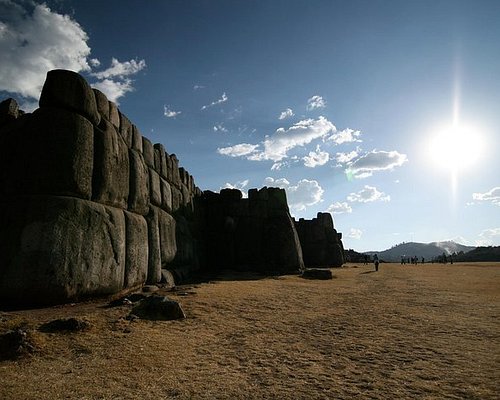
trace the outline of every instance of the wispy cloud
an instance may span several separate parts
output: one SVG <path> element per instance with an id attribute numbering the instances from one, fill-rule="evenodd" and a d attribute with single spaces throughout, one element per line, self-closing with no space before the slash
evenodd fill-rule
<path id="1" fill-rule="evenodd" d="M 267 177 L 265 180 L 265 185 L 283 188 L 287 194 L 287 198 L 291 213 L 304 210 L 308 207 L 323 201 L 324 190 L 323 189 L 316 180 L 301 179 L 296 185 L 291 184 L 287 179 L 283 178 L 279 179 L 275 179 L 271 177 Z"/>
<path id="2" fill-rule="evenodd" d="M 258 145 L 250 144 L 246 143 L 242 143 L 233 146 L 218 148 L 217 151 L 219 154 L 228 156 L 233 157 L 238 157 L 247 156 L 251 154 L 254 154 Z"/>
<path id="3" fill-rule="evenodd" d="M 346 152 L 342 152 L 336 153 L 335 159 L 337 163 L 341 164 L 340 165 L 349 163 L 359 155 L 359 151 L 358 149 L 347 153 Z"/>
<path id="4" fill-rule="evenodd" d="M 483 230 L 479 235 L 479 239 L 477 240 L 476 241 L 476 245 L 479 246 L 484 246 L 499 245 L 500 243 L 500 226 L 499 228 L 495 228 L 487 229 Z"/>
<path id="5" fill-rule="evenodd" d="M 221 97 L 221 98 L 207 105 L 202 106 L 201 109 L 202 110 L 212 107 L 216 105 L 221 104 L 228 101 L 228 97 L 225 92 L 224 92 Z"/>
<path id="6" fill-rule="evenodd" d="M 473 193 L 472 198 L 477 201 L 484 202 L 490 202 L 495 205 L 500 206 L 500 187 L 495 187 L 490 190 L 484 193 Z"/>
<path id="7" fill-rule="evenodd" d="M 362 230 L 355 228 L 350 228 L 349 232 L 346 235 L 346 237 L 357 240 L 361 239 L 363 232 Z"/>
<path id="8" fill-rule="evenodd" d="M 307 104 L 307 110 L 311 111 L 317 109 L 322 109 L 326 107 L 326 101 L 322 98 L 324 97 L 317 95 L 315 95 L 308 99 Z"/>
<path id="9" fill-rule="evenodd" d="M 133 59 L 129 61 L 121 62 L 116 59 L 117 58 L 112 58 L 110 67 L 103 71 L 91 73 L 91 75 L 96 77 L 99 79 L 103 79 L 118 78 L 123 79 L 126 77 L 136 74 L 145 68 L 146 64 L 145 60 L 138 61 Z"/>
<path id="10" fill-rule="evenodd" d="M 318 119 L 308 119 L 300 121 L 293 125 L 288 129 L 282 128 L 277 129 L 274 135 L 268 137 L 259 144 L 253 145 L 252 151 L 240 155 L 245 157 L 250 160 L 256 161 L 271 160 L 277 163 L 288 157 L 288 152 L 298 146 L 303 146 L 313 141 L 313 140 L 322 138 L 332 131 L 336 129 L 334 125 L 321 115 Z M 219 154 L 234 155 L 235 153 L 232 148 L 240 149 L 242 145 L 238 145 L 227 147 L 222 149 L 218 149 Z M 251 145 L 245 144 L 247 149 Z"/>
<path id="11" fill-rule="evenodd" d="M 69 69 L 78 72 L 91 70 L 87 58 L 90 54 L 91 50 L 87 43 L 88 35 L 78 23 L 68 15 L 64 15 L 54 12 L 45 4 L 36 4 L 32 10 L 25 9 L 22 3 L 4 0 L 0 4 L 0 14 L 2 18 L 0 25 L 0 52 L 2 61 L 0 63 L 0 89 L 12 93 L 18 94 L 27 98 L 38 99 L 48 71 L 57 68 Z"/>
<path id="12" fill-rule="evenodd" d="M 279 117 L 278 116 L 279 120 L 283 120 L 290 117 L 294 116 L 293 110 L 289 108 L 285 109 L 287 110 L 281 112 L 280 116 Z"/>
<path id="13" fill-rule="evenodd" d="M 228 129 L 221 123 L 214 126 L 213 125 L 213 130 L 214 132 L 218 132 L 227 133 L 228 131 Z"/>
<path id="14" fill-rule="evenodd" d="M 327 212 L 334 214 L 352 213 L 352 207 L 346 202 L 337 202 L 333 203 L 327 208 Z"/>
<path id="15" fill-rule="evenodd" d="M 402 165 L 408 161 L 406 154 L 402 154 L 396 151 L 378 151 L 374 150 L 358 158 L 350 164 L 346 170 L 347 177 L 364 178 L 371 176 L 375 170 L 376 171 L 391 170 Z"/>
<path id="16" fill-rule="evenodd" d="M 334 134 L 327 138 L 327 140 L 329 140 L 333 142 L 338 145 L 345 143 L 356 142 L 361 142 L 363 141 L 358 138 L 361 134 L 360 130 L 355 130 L 348 128 L 345 129 L 339 132 L 335 132 Z"/>
<path id="17" fill-rule="evenodd" d="M 129 79 L 119 80 L 106 79 L 93 83 L 92 86 L 105 94 L 109 100 L 119 104 L 119 99 L 128 93 L 134 91 L 133 85 L 133 81 Z"/>
<path id="18" fill-rule="evenodd" d="M 174 118 L 181 114 L 183 112 L 179 111 L 175 111 L 171 109 L 169 105 L 164 105 L 164 116 L 168 118 Z"/>
<path id="19" fill-rule="evenodd" d="M 385 202 L 390 201 L 390 196 L 385 194 L 384 192 L 379 191 L 376 187 L 365 185 L 364 188 L 356 193 L 351 193 L 347 196 L 347 200 L 351 202 L 359 202 L 364 203 L 377 201 L 381 201 Z"/>
<path id="20" fill-rule="evenodd" d="M 205 88 L 205 86 L 201 85 L 194 85 L 193 88 L 193 90 L 200 90 Z"/>
<path id="21" fill-rule="evenodd" d="M 308 156 L 303 157 L 304 164 L 305 166 L 310 168 L 314 168 L 317 166 L 321 166 L 327 163 L 328 162 L 330 157 L 328 152 L 322 151 L 321 150 L 319 144 L 314 152 L 309 152 Z"/>

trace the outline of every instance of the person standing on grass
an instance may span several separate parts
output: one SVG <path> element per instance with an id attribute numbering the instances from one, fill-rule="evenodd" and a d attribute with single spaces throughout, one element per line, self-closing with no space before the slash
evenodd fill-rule
<path id="1" fill-rule="evenodd" d="M 375 271 L 378 271 L 379 265 L 379 260 L 377 254 L 374 254 L 373 258 L 375 267 Z"/>

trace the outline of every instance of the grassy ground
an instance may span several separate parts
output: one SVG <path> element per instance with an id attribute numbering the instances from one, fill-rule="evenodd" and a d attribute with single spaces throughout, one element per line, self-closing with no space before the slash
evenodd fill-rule
<path id="1" fill-rule="evenodd" d="M 351 265 L 334 271 L 335 279 L 328 281 L 307 280 L 294 276 L 261 279 L 257 277 L 226 274 L 217 280 L 167 294 L 181 303 L 188 317 L 181 321 L 157 322 L 124 320 L 130 307 L 103 308 L 104 301 L 44 309 L 0 313 L 0 333 L 21 324 L 27 329 L 36 349 L 34 354 L 15 361 L 0 361 L 0 399 L 354 399 L 498 399 L 500 395 L 500 264 L 472 264 L 403 266 L 383 263 L 379 272 L 372 272 L 373 266 Z M 43 323 L 57 318 L 74 316 L 87 319 L 92 325 L 91 330 L 70 334 L 42 333 L 36 329 Z"/>

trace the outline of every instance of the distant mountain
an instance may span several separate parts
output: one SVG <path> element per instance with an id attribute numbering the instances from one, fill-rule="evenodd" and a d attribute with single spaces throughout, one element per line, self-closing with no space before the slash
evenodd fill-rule
<path id="1" fill-rule="evenodd" d="M 389 262 L 400 262 L 402 257 L 409 258 L 416 256 L 420 261 L 423 256 L 427 260 L 429 260 L 443 254 L 444 251 L 447 255 L 461 252 L 466 253 L 475 249 L 475 247 L 462 245 L 451 241 L 442 241 L 444 242 L 420 243 L 411 242 L 398 244 L 390 249 L 382 251 L 372 251 L 362 253 L 372 256 L 374 254 L 378 255 L 379 259 Z"/>

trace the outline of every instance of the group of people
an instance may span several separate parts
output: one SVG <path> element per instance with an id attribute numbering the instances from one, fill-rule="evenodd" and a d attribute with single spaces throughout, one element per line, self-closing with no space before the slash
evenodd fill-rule
<path id="1" fill-rule="evenodd" d="M 416 265 L 419 263 L 419 259 L 417 256 L 411 257 L 401 256 L 401 265 L 409 264 Z M 421 259 L 421 263 L 423 264 L 425 263 L 425 259 L 423 256 Z"/>

